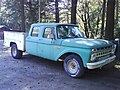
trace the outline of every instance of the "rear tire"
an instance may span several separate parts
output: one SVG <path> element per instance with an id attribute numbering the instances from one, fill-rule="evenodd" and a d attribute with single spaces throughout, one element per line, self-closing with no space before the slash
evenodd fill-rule
<path id="1" fill-rule="evenodd" d="M 83 75 L 85 70 L 83 64 L 82 60 L 76 55 L 72 54 L 72 55 L 67 56 L 64 61 L 64 68 L 67 74 L 72 77 L 74 78 L 78 78 L 82 76 Z"/>
<path id="2" fill-rule="evenodd" d="M 18 49 L 16 44 L 12 44 L 11 49 L 11 54 L 14 59 L 18 59 L 22 58 L 22 56 L 23 52 L 19 50 Z"/>

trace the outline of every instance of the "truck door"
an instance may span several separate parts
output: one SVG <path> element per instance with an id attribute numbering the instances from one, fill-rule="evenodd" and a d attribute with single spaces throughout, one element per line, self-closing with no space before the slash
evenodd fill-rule
<path id="1" fill-rule="evenodd" d="M 38 52 L 39 54 L 38 55 L 45 58 L 50 59 L 52 59 L 54 54 L 54 44 L 52 38 L 53 38 L 52 33 L 54 33 L 54 27 L 45 27 L 43 30 L 43 34 L 39 40 L 38 45 Z"/>
<path id="2" fill-rule="evenodd" d="M 33 30 L 30 30 L 28 37 L 26 39 L 26 47 L 25 45 L 26 49 L 26 52 L 30 53 L 28 54 L 37 55 L 38 54 L 37 49 L 37 43 L 39 39 L 39 37 L 40 27 L 36 26 L 35 26 L 31 28 Z"/>

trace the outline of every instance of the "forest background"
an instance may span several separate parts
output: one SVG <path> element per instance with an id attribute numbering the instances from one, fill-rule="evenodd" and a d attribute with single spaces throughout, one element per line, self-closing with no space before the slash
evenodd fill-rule
<path id="1" fill-rule="evenodd" d="M 12 29 L 14 29 L 28 32 L 29 29 L 31 24 L 40 22 L 42 23 L 51 22 L 64 23 L 68 23 L 77 24 L 84 33 L 86 37 L 91 38 L 102 38 L 111 40 L 115 38 L 120 38 L 120 0 L 0 0 L 0 25 L 5 25 Z"/>

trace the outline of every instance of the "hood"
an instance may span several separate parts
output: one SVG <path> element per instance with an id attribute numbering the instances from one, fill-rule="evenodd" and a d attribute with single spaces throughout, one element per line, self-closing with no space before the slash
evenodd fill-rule
<path id="1" fill-rule="evenodd" d="M 98 48 L 112 45 L 112 42 L 105 40 L 99 39 L 95 39 L 81 38 L 75 38 L 73 39 L 65 39 L 62 41 L 62 45 L 65 46 L 77 47 L 84 48 L 92 48 L 90 49 L 94 48 Z"/>

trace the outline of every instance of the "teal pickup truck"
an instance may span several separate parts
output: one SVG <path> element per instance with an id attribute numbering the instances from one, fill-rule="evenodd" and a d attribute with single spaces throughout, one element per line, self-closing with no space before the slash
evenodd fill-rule
<path id="1" fill-rule="evenodd" d="M 88 69 L 92 69 L 99 68 L 113 61 L 113 59 L 114 61 L 116 56 L 114 55 L 115 49 L 115 45 L 111 42 L 106 40 L 98 39 L 91 39 L 85 38 L 77 26 L 73 24 L 68 24 L 50 23 L 35 23 L 37 24 L 32 24 L 30 29 L 28 35 L 26 36 L 25 32 L 5 31 L 4 34 L 4 45 L 8 47 L 11 47 L 11 53 L 12 57 L 16 59 L 20 59 L 22 56 L 23 52 L 26 52 L 33 55 L 45 58 L 49 60 L 58 61 L 63 61 L 64 63 L 64 68 L 67 74 L 72 77 L 81 77 L 84 73 L 86 68 Z"/>

